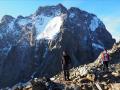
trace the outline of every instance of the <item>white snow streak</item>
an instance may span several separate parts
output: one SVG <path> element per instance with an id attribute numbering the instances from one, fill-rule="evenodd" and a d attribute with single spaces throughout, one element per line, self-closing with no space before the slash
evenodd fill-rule
<path id="1" fill-rule="evenodd" d="M 99 44 L 93 43 L 92 42 L 92 46 L 96 48 L 96 49 L 100 48 L 98 49 L 104 49 L 104 47 Z"/>
<path id="2" fill-rule="evenodd" d="M 93 31 L 94 31 L 98 28 L 99 24 L 100 23 L 98 18 L 97 17 L 93 17 L 92 21 L 91 19 L 91 24 L 89 26 L 92 32 Z"/>
<path id="3" fill-rule="evenodd" d="M 69 17 L 71 18 L 75 17 L 75 13 L 70 13 Z"/>
<path id="4" fill-rule="evenodd" d="M 8 25 L 9 29 L 13 30 L 14 25 L 14 21 L 10 22 Z"/>

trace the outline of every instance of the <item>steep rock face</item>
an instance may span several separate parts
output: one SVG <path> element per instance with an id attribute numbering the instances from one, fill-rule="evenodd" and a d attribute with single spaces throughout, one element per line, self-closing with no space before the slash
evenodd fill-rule
<path id="1" fill-rule="evenodd" d="M 120 40 L 118 43 L 114 44 L 114 45 L 110 52 L 111 53 L 110 57 L 111 55 L 111 63 L 115 64 L 119 64 L 120 62 Z"/>
<path id="2" fill-rule="evenodd" d="M 66 49 L 72 59 L 73 66 L 75 66 L 93 61 L 99 54 L 103 49 L 104 47 L 109 49 L 110 48 L 111 48 L 115 41 L 110 34 L 106 29 L 103 23 L 94 15 L 87 12 L 81 10 L 77 8 L 73 7 L 67 10 L 63 5 L 59 4 L 60 5 L 53 6 L 39 7 L 37 11 L 33 14 L 30 16 L 24 17 L 19 15 L 16 19 L 11 16 L 7 15 L 3 17 L 1 22 L 0 25 L 0 75 L 0 87 L 10 86 L 20 81 L 25 81 L 29 79 L 33 72 L 34 72 L 34 76 L 42 76 L 47 74 L 48 76 L 52 76 L 59 72 L 61 70 L 61 66 L 60 63 L 62 50 Z"/>

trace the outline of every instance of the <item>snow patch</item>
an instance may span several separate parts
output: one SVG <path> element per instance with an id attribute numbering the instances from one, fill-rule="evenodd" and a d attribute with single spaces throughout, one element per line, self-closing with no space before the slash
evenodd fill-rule
<path id="1" fill-rule="evenodd" d="M 104 47 L 99 44 L 93 43 L 92 42 L 92 46 L 96 48 L 97 49 L 104 49 Z"/>
<path id="2" fill-rule="evenodd" d="M 55 16 L 59 16 L 61 14 L 61 10 L 59 10 L 55 12 Z"/>
<path id="3" fill-rule="evenodd" d="M 31 76 L 32 80 L 33 79 L 36 73 L 35 71 Z"/>
<path id="4" fill-rule="evenodd" d="M 8 23 L 6 31 L 6 33 L 10 33 L 9 32 L 14 30 L 14 24 L 15 20 L 11 21 L 10 23 Z"/>
<path id="5" fill-rule="evenodd" d="M 104 45 L 99 39 L 98 41 L 103 47 Z"/>
<path id="6" fill-rule="evenodd" d="M 51 20 L 50 21 L 45 28 L 44 31 L 37 36 L 37 40 L 45 38 L 46 39 L 52 39 L 60 32 L 60 28 L 63 22 L 63 17 L 62 16 L 59 16 L 55 17 Z"/>
<path id="7" fill-rule="evenodd" d="M 18 22 L 18 23 L 20 26 L 24 26 L 27 25 L 27 24 L 32 22 L 31 19 L 20 19 Z"/>
<path id="8" fill-rule="evenodd" d="M 91 25 L 90 23 L 89 28 L 92 30 L 90 31 L 95 31 L 98 27 L 100 23 L 99 19 L 97 17 L 93 17 L 92 21 L 91 19 Z"/>
<path id="9" fill-rule="evenodd" d="M 14 25 L 14 21 L 10 22 L 8 25 L 9 29 L 13 30 Z"/>
<path id="10" fill-rule="evenodd" d="M 49 79 L 52 81 L 54 81 L 56 79 L 53 77 Z"/>
<path id="11" fill-rule="evenodd" d="M 7 46 L 9 47 L 5 47 L 1 49 L 0 48 L 0 53 L 1 53 L 7 56 L 11 49 L 11 45 Z"/>
<path id="12" fill-rule="evenodd" d="M 33 26 L 34 25 L 36 29 L 36 33 L 37 35 L 41 33 L 45 28 L 45 27 L 48 23 L 53 17 L 48 17 L 43 15 L 39 15 L 41 16 L 38 16 L 34 18 L 35 17 L 32 18 L 33 22 Z"/>
<path id="13" fill-rule="evenodd" d="M 76 17 L 75 16 L 75 13 L 70 13 L 69 17 L 72 18 Z"/>

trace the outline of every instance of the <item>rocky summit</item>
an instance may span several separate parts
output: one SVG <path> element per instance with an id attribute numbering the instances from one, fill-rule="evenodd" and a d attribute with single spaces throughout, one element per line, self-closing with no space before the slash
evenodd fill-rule
<path id="1" fill-rule="evenodd" d="M 51 77 L 55 75 L 61 71 L 61 55 L 63 50 L 67 50 L 67 51 L 70 56 L 72 61 L 73 67 L 76 67 L 80 65 L 89 63 L 95 60 L 99 55 L 104 48 L 111 49 L 115 41 L 107 30 L 105 26 L 101 20 L 95 15 L 79 9 L 80 8 L 72 7 L 68 9 L 61 4 L 59 4 L 55 6 L 49 6 L 39 7 L 37 11 L 29 16 L 23 17 L 24 16 L 19 16 L 15 18 L 9 15 L 5 15 L 2 19 L 0 23 L 0 88 L 9 86 L 10 87 L 19 82 L 23 83 L 30 80 L 31 78 L 45 76 Z"/>

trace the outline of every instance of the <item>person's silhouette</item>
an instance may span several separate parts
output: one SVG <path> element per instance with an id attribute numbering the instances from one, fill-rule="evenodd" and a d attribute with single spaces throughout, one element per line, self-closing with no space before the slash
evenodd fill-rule
<path id="1" fill-rule="evenodd" d="M 69 66 L 71 63 L 71 59 L 69 55 L 68 55 L 66 51 L 63 51 L 62 60 L 61 64 L 62 62 L 62 69 L 64 73 L 64 80 L 70 80 L 69 77 L 70 76 L 69 71 Z"/>

